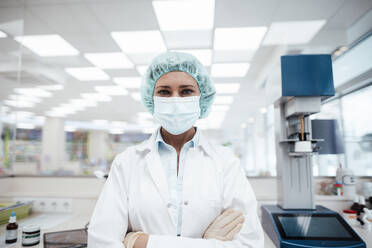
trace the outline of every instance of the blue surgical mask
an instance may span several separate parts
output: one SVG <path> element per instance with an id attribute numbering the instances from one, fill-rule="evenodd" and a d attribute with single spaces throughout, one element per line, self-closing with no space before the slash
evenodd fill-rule
<path id="1" fill-rule="evenodd" d="M 196 121 L 200 116 L 200 96 L 182 97 L 162 97 L 154 96 L 154 118 L 165 130 L 174 135 L 178 135 L 183 133 L 190 129 L 194 125 Z"/>

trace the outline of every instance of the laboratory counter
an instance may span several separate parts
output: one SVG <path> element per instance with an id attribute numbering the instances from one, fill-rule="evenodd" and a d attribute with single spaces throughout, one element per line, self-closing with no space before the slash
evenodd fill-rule
<path id="1" fill-rule="evenodd" d="M 42 227 L 41 234 L 41 241 L 39 245 L 31 246 L 36 248 L 43 247 L 43 233 L 55 232 L 60 231 L 80 229 L 84 227 L 89 221 L 91 215 L 83 214 L 69 214 L 47 213 L 35 213 L 27 218 L 19 220 L 18 223 L 20 226 L 18 235 L 18 239 L 17 243 L 13 244 L 6 245 L 4 242 L 5 229 L 5 225 L 0 225 L 0 236 L 1 240 L 0 247 L 9 248 L 14 248 L 23 247 L 21 241 L 22 240 L 21 227 L 25 225 L 33 224 L 37 224 Z M 365 230 L 358 226 L 359 227 L 354 227 L 354 229 L 366 243 L 367 247 L 371 247 L 372 243 L 372 236 L 370 231 Z M 273 248 L 275 247 L 269 236 L 265 232 L 265 248 Z"/>

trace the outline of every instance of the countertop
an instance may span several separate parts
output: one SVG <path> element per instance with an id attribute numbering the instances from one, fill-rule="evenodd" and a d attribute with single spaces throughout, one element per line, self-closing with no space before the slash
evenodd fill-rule
<path id="1" fill-rule="evenodd" d="M 84 227 L 89 220 L 91 216 L 82 214 L 67 214 L 41 213 L 33 214 L 27 218 L 18 221 L 19 227 L 20 225 L 18 240 L 16 244 L 5 245 L 4 240 L 5 225 L 0 225 L 0 241 L 1 239 L 0 247 L 13 248 L 18 248 L 22 247 L 21 242 L 21 227 L 28 224 L 38 223 L 42 229 L 42 233 L 47 232 L 51 232 L 67 230 L 78 229 L 84 228 Z M 366 243 L 368 247 L 372 245 L 372 233 L 359 227 L 354 227 L 354 229 L 361 237 Z M 270 238 L 269 238 L 265 232 L 265 248 L 273 248 L 275 247 Z M 42 235 L 41 236 L 41 241 L 39 245 L 32 246 L 32 247 L 39 248 L 43 247 Z"/>

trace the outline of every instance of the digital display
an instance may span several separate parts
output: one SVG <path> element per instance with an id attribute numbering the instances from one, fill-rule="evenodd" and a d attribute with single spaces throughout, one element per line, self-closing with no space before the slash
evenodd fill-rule
<path id="1" fill-rule="evenodd" d="M 340 216 L 330 215 L 300 215 L 284 214 L 280 214 L 275 216 L 275 220 L 277 224 L 279 230 L 283 238 L 292 239 L 301 239 L 338 240 L 355 240 L 359 238 L 356 235 Z"/>

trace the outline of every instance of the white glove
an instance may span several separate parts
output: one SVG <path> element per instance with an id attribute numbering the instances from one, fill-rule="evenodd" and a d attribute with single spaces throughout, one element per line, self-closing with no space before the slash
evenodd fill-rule
<path id="1" fill-rule="evenodd" d="M 245 219 L 242 212 L 233 210 L 234 209 L 229 208 L 216 218 L 208 227 L 205 232 L 203 236 L 204 239 L 217 239 L 223 241 L 229 241 L 233 240 L 234 236 L 241 230 L 243 223 Z"/>
<path id="2" fill-rule="evenodd" d="M 123 241 L 125 247 L 128 248 L 133 248 L 136 240 L 141 234 L 143 234 L 145 233 L 140 231 L 138 232 L 131 232 L 127 233 Z"/>

